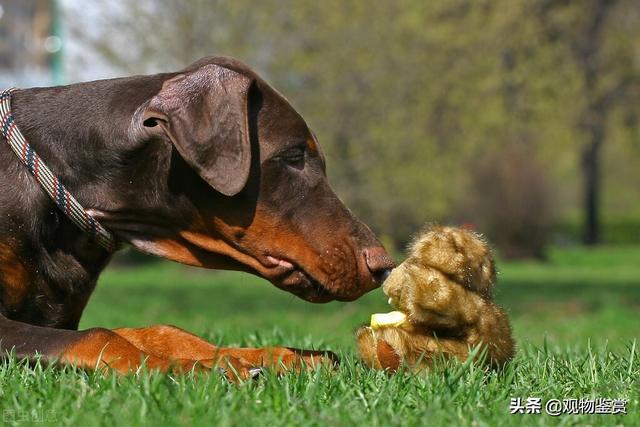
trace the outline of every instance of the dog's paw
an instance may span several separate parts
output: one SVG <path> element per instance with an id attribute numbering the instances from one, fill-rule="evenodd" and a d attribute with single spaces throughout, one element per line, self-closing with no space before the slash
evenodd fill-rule
<path id="1" fill-rule="evenodd" d="M 339 357 L 334 352 L 328 351 L 320 351 L 304 350 L 292 348 L 285 348 L 290 353 L 281 355 L 277 363 L 276 368 L 280 373 L 288 370 L 292 370 L 299 372 L 303 370 L 312 371 L 318 368 L 323 367 L 333 370 L 337 369 L 340 363 Z"/>
<path id="2" fill-rule="evenodd" d="M 198 372 L 209 372 L 216 371 L 223 375 L 228 380 L 233 383 L 237 384 L 256 377 L 261 373 L 262 368 L 253 366 L 246 361 L 236 357 L 230 356 L 225 356 L 214 359 L 194 360 L 184 360 L 178 361 L 175 365 L 174 372 L 182 373 L 191 371 Z"/>

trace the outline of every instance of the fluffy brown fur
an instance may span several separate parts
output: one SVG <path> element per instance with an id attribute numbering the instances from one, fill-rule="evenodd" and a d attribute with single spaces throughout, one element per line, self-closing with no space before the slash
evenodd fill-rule
<path id="1" fill-rule="evenodd" d="M 410 247 L 408 258 L 392 272 L 383 285 L 383 290 L 395 307 L 407 315 L 407 320 L 402 325 L 384 327 L 375 330 L 367 326 L 360 328 L 357 332 L 358 349 L 363 360 L 371 368 L 395 371 L 403 364 L 412 369 L 428 368 L 434 356 L 441 355 L 466 360 L 471 349 L 479 345 L 486 349 L 486 363 L 493 367 L 503 366 L 514 355 L 514 344 L 507 316 L 493 301 L 492 292 L 496 276 L 494 262 L 489 247 L 481 236 L 469 230 L 452 227 L 433 226 L 419 235 Z"/>

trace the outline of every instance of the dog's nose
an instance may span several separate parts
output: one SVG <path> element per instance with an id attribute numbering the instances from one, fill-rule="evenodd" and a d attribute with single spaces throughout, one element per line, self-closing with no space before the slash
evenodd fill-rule
<path id="1" fill-rule="evenodd" d="M 372 248 L 367 248 L 363 251 L 366 264 L 377 285 L 381 285 L 391 272 L 395 266 L 394 262 L 383 247 L 370 247 Z"/>

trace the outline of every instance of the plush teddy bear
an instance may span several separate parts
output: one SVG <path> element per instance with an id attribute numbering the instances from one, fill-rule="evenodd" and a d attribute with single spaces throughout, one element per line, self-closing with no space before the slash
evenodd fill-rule
<path id="1" fill-rule="evenodd" d="M 470 230 L 452 227 L 433 226 L 421 233 L 410 246 L 408 258 L 392 272 L 383 284 L 384 293 L 389 297 L 389 301 L 398 311 L 386 314 L 373 314 L 370 326 L 361 327 L 357 332 L 357 340 L 360 356 L 367 365 L 376 369 L 386 369 L 394 373 L 402 364 L 413 371 L 429 367 L 434 356 L 454 357 L 462 361 L 467 360 L 470 350 L 479 345 L 486 350 L 485 362 L 492 367 L 500 367 L 511 359 L 514 353 L 514 344 L 508 319 L 503 310 L 494 303 L 492 293 L 496 275 L 494 263 L 489 247 L 480 235 Z"/>

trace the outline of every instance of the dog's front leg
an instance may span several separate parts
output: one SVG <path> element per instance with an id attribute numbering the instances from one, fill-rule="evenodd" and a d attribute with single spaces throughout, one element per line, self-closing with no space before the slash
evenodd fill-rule
<path id="1" fill-rule="evenodd" d="M 174 326 L 164 325 L 156 325 L 151 327 L 141 328 L 120 328 L 113 331 L 146 353 L 170 360 L 190 359 L 199 361 L 206 364 L 221 359 L 229 358 L 241 361 L 251 367 L 252 374 L 255 368 L 275 368 L 279 373 L 292 369 L 298 371 L 302 369 L 311 369 L 321 365 L 334 367 L 338 362 L 338 358 L 334 353 L 327 351 L 314 351 L 283 347 L 251 348 L 240 348 L 218 347 L 195 335 Z"/>
<path id="2" fill-rule="evenodd" d="M 4 353 L 13 350 L 18 358 L 34 360 L 37 354 L 47 363 L 54 362 L 73 365 L 88 369 L 109 368 L 123 374 L 134 372 L 143 365 L 154 370 L 180 372 L 187 372 L 193 369 L 200 370 L 207 370 L 220 367 L 230 380 L 237 381 L 254 376 L 247 363 L 232 355 L 222 355 L 216 358 L 202 361 L 189 357 L 170 357 L 166 354 L 147 352 L 117 333 L 107 329 L 97 328 L 80 331 L 66 330 L 35 326 L 11 320 L 0 316 L 0 350 Z"/>

